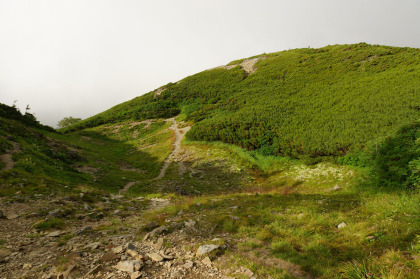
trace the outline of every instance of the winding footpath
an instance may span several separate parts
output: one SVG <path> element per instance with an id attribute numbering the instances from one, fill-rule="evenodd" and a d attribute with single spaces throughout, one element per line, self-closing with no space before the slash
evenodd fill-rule
<path id="1" fill-rule="evenodd" d="M 185 172 L 186 168 L 183 162 L 179 159 L 179 155 L 181 150 L 181 142 L 185 136 L 185 133 L 189 131 L 191 127 L 189 126 L 179 129 L 176 120 L 173 118 L 166 120 L 168 121 L 172 121 L 173 123 L 170 128 L 171 129 L 175 132 L 175 140 L 173 144 L 173 149 L 170 155 L 166 158 L 159 174 L 154 180 L 161 179 L 163 178 L 165 174 L 167 169 L 171 163 L 171 162 L 176 161 L 178 162 L 179 168 L 181 173 Z"/>
<path id="2" fill-rule="evenodd" d="M 173 144 L 173 148 L 171 153 L 165 160 L 158 176 L 152 180 L 157 180 L 162 179 L 165 175 L 166 171 L 171 163 L 172 162 L 178 162 L 180 176 L 187 171 L 187 168 L 182 160 L 179 155 L 181 152 L 181 142 L 185 136 L 185 134 L 189 131 L 191 127 L 187 126 L 183 128 L 178 128 L 178 124 L 174 118 L 166 119 L 167 122 L 173 122 L 169 129 L 173 130 L 175 134 L 175 139 Z M 138 182 L 134 181 L 132 182 L 128 182 L 119 192 L 120 194 L 128 191 L 131 187 Z"/>

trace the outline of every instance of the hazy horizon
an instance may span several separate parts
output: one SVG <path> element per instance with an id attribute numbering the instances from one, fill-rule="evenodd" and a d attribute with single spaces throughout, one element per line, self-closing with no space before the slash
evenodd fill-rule
<path id="1" fill-rule="evenodd" d="M 328 0 L 314 2 L 306 0 L 296 1 L 235 1 L 205 0 L 155 1 L 151 2 L 130 0 L 124 1 L 99 0 L 85 1 L 20 1 L 2 0 L 0 4 L 0 83 L 0 102 L 11 106 L 15 100 L 23 112 L 28 103 L 32 111 L 42 123 L 55 127 L 58 121 L 66 116 L 86 118 L 171 82 L 175 82 L 189 75 L 239 59 L 255 55 L 309 46 L 315 48 L 336 44 L 365 43 L 420 48 L 420 18 L 416 15 L 420 9 L 420 2 L 411 0 L 395 1 L 353 1 L 349 2 Z"/>

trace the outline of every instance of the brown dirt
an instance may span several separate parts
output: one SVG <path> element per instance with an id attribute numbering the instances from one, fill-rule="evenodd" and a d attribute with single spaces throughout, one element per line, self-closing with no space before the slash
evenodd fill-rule
<path id="1" fill-rule="evenodd" d="M 18 143 L 14 142 L 13 143 L 13 149 L 9 150 L 7 150 L 5 154 L 0 155 L 0 161 L 2 161 L 4 165 L 4 166 L 3 170 L 7 170 L 6 171 L 11 169 L 14 167 L 15 163 L 12 158 L 13 156 L 13 154 L 20 152 L 20 148 Z"/>

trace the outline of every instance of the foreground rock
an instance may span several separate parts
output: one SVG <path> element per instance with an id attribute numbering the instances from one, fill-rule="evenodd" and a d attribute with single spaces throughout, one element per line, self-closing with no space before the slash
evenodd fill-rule
<path id="1" fill-rule="evenodd" d="M 208 244 L 210 245 L 203 245 L 199 247 L 196 253 L 196 256 L 199 257 L 217 249 L 221 247 L 218 245 L 212 244 Z"/>
<path id="2" fill-rule="evenodd" d="M 143 267 L 144 263 L 138 260 L 129 260 L 127 261 L 119 262 L 116 266 L 117 269 L 121 271 L 132 273 L 133 273 L 140 270 Z"/>

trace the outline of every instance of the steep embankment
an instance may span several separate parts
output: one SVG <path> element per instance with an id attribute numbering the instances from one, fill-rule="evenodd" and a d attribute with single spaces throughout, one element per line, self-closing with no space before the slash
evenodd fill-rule
<path id="1" fill-rule="evenodd" d="M 224 66 L 202 72 L 162 87 L 157 90 L 116 106 L 104 112 L 73 125 L 66 131 L 72 131 L 105 123 L 116 122 L 126 119 L 169 118 L 181 113 L 181 119 L 195 122 L 187 137 L 193 140 L 220 141 L 240 146 L 250 150 L 257 150 L 266 155 L 275 154 L 296 157 L 314 157 L 347 154 L 349 150 L 361 148 L 368 142 L 390 134 L 400 126 L 411 122 L 420 118 L 420 49 L 374 46 L 362 44 L 329 46 L 318 49 L 298 49 L 262 55 L 253 58 L 234 61 Z"/>

